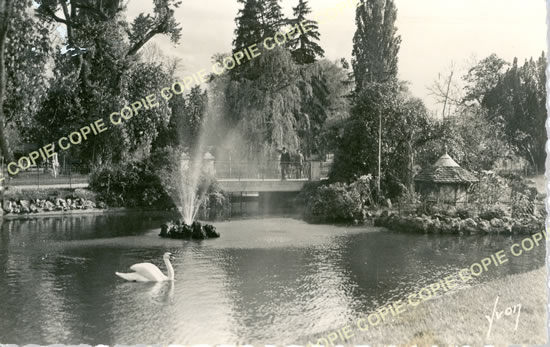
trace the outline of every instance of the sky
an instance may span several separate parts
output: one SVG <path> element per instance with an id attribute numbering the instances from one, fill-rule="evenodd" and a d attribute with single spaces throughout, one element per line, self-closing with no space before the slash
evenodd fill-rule
<path id="1" fill-rule="evenodd" d="M 396 26 L 402 41 L 399 57 L 399 78 L 408 81 L 412 94 L 423 99 L 432 112 L 440 108 L 429 94 L 428 88 L 438 78 L 438 74 L 448 74 L 450 66 L 454 64 L 457 76 L 462 76 L 472 62 L 480 60 L 493 53 L 510 62 L 516 57 L 522 62 L 531 57 L 538 57 L 546 49 L 546 10 L 544 0 L 395 0 L 398 11 Z M 153 39 L 166 55 L 180 58 L 182 62 L 181 76 L 197 72 L 202 69 L 211 69 L 211 58 L 215 53 L 230 52 L 235 28 L 235 17 L 240 7 L 236 0 L 183 0 L 181 7 L 176 10 L 176 19 L 181 23 L 183 30 L 180 45 L 173 45 L 165 36 Z M 336 18 L 321 17 L 321 13 L 336 7 L 339 3 L 353 0 L 309 0 L 313 12 L 311 17 L 320 19 L 321 46 L 325 49 L 326 59 L 337 60 L 344 57 L 350 61 L 352 49 L 352 41 L 355 30 L 355 12 L 353 6 L 346 7 Z M 141 12 L 148 12 L 152 9 L 151 1 L 131 1 L 128 8 L 128 15 L 131 19 Z M 297 0 L 283 0 L 281 4 L 286 15 L 291 15 L 291 7 L 296 6 Z"/>

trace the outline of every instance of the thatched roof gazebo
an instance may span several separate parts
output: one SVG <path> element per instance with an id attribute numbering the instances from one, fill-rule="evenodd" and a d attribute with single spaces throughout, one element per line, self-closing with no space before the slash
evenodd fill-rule
<path id="1" fill-rule="evenodd" d="M 414 179 L 415 183 L 416 191 L 420 193 L 426 201 L 441 203 L 449 203 L 453 204 L 460 203 L 468 203 L 468 189 L 471 185 L 479 182 L 478 178 L 473 174 L 467 170 L 462 168 L 446 153 L 439 158 L 433 166 L 420 172 Z"/>

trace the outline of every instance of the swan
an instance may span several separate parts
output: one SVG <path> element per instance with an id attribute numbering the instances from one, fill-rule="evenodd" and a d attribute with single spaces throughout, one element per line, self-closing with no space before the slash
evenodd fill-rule
<path id="1" fill-rule="evenodd" d="M 163 254 L 163 259 L 166 265 L 168 273 L 168 276 L 164 275 L 157 266 L 151 263 L 139 263 L 133 265 L 129 268 L 135 272 L 131 273 L 123 273 L 115 272 L 116 275 L 128 281 L 141 282 L 151 282 L 174 281 L 174 271 L 172 266 L 170 262 L 170 257 L 172 254 L 168 252 Z"/>

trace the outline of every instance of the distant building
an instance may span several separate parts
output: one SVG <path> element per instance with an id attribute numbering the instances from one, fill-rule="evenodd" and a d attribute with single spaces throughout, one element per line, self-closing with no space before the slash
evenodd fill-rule
<path id="1" fill-rule="evenodd" d="M 473 174 L 467 170 L 462 168 L 446 153 L 437 160 L 435 164 L 431 167 L 422 171 L 414 177 L 416 191 L 420 193 L 425 201 L 429 201 L 439 203 L 448 203 L 452 204 L 468 202 L 468 189 L 471 185 L 479 182 L 479 179 Z"/>

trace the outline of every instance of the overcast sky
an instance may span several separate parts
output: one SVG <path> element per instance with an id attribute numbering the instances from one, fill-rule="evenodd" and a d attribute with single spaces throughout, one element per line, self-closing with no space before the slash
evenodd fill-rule
<path id="1" fill-rule="evenodd" d="M 538 57 L 546 47 L 545 0 L 396 0 L 398 11 L 397 27 L 402 39 L 399 61 L 399 78 L 410 82 L 413 94 L 423 99 L 432 110 L 437 108 L 427 90 L 440 73 L 447 72 L 452 61 L 458 68 L 466 68 L 473 57 L 479 60 L 493 53 L 510 62 L 516 55 L 521 61 L 532 56 Z M 239 8 L 236 0 L 183 0 L 183 5 L 176 11 L 176 17 L 183 26 L 182 42 L 176 47 L 165 38 L 159 38 L 154 40 L 167 55 L 176 56 L 182 59 L 184 74 L 196 72 L 204 68 L 210 69 L 212 54 L 230 51 L 235 27 L 234 19 Z M 328 59 L 335 60 L 344 57 L 350 60 L 355 26 L 355 10 L 350 6 L 336 18 L 320 20 L 321 44 Z M 353 0 L 309 0 L 315 18 L 328 9 L 333 8 L 340 2 Z M 145 1 L 131 1 L 127 13 L 131 18 L 143 11 L 149 11 L 151 6 L 144 6 Z M 291 15 L 291 7 L 296 6 L 297 0 L 282 0 L 285 14 Z"/>

